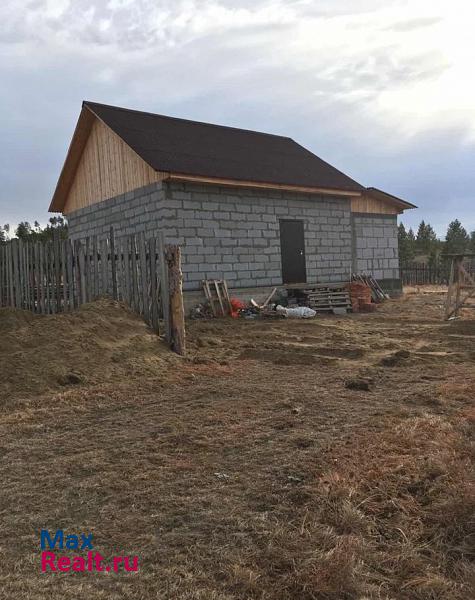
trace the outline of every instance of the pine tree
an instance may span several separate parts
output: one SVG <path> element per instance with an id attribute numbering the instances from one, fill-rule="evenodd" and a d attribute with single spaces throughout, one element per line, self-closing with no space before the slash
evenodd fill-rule
<path id="1" fill-rule="evenodd" d="M 15 234 L 18 239 L 25 240 L 31 235 L 32 231 L 31 226 L 29 222 L 25 221 L 26 222 L 20 222 L 15 231 Z"/>
<path id="2" fill-rule="evenodd" d="M 5 244 L 8 240 L 8 236 L 9 226 L 5 225 L 7 226 L 0 226 L 0 244 Z"/>
<path id="3" fill-rule="evenodd" d="M 435 249 L 434 247 L 437 243 L 437 237 L 435 232 L 431 225 L 425 223 L 423 219 L 419 226 L 417 234 L 417 249 L 419 253 L 425 254 L 429 254 Z"/>
<path id="4" fill-rule="evenodd" d="M 412 235 L 407 232 L 403 223 L 400 223 L 398 227 L 398 235 L 399 257 L 400 264 L 403 264 L 409 262 L 414 259 L 415 253 L 415 238 L 411 228 L 410 231 Z"/>
<path id="5" fill-rule="evenodd" d="M 456 219 L 449 224 L 445 240 L 445 253 L 450 254 L 466 252 L 469 242 L 469 237 L 467 232 L 458 219 Z"/>
<path id="6" fill-rule="evenodd" d="M 475 253 L 475 231 L 472 231 L 470 235 L 469 249 L 471 253 Z"/>

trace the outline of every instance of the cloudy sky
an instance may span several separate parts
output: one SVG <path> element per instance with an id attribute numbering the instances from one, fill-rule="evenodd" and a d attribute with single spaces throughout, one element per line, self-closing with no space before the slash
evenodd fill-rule
<path id="1" fill-rule="evenodd" d="M 443 235 L 448 222 L 457 216 L 469 230 L 475 229 L 475 43 L 474 39 L 475 3 L 471 0 L 107 0 L 1 0 L 0 11 L 0 224 L 25 220 L 46 222 L 49 204 L 83 99 L 288 135 L 363 184 L 375 186 L 413 202 L 421 208 L 404 215 L 403 222 L 414 226 L 424 217 Z"/>

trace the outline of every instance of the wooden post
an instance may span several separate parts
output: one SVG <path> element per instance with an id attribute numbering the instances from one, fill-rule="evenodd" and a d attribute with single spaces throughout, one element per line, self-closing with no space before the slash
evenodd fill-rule
<path id="1" fill-rule="evenodd" d="M 170 245 L 166 247 L 166 259 L 168 267 L 168 280 L 170 308 L 171 334 L 170 344 L 173 351 L 181 355 L 185 355 L 186 351 L 185 332 L 185 318 L 182 288 L 181 253 L 180 247 L 176 245 Z"/>
<path id="2" fill-rule="evenodd" d="M 463 262 L 466 257 L 475 257 L 475 254 L 467 253 L 466 254 L 446 255 L 452 258 L 449 282 L 449 287 L 447 293 L 445 305 L 445 320 L 452 318 L 457 318 L 460 308 L 475 308 L 474 304 L 467 304 L 467 301 L 475 296 L 475 280 L 465 268 Z"/>

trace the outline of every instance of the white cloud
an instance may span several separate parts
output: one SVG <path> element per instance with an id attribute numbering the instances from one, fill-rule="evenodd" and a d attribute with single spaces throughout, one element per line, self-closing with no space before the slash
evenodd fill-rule
<path id="1" fill-rule="evenodd" d="M 0 150 L 0 175 L 7 179 L 9 190 L 21 189 L 26 208 L 30 191 L 20 172 L 32 134 L 38 149 L 43 145 L 44 155 L 36 158 L 44 196 L 48 195 L 55 181 L 82 98 L 289 134 L 363 182 L 397 185 L 388 162 L 392 158 L 407 166 L 405 158 L 420 138 L 445 130 L 455 146 L 471 150 L 475 133 L 475 79 L 470 76 L 475 57 L 472 29 L 475 7 L 470 0 L 437 1 L 421 0 L 103 0 L 4 0 L 0 6 L 0 73 L 3 83 L 0 93 L 0 126 L 6 140 L 26 136 L 24 147 L 17 143 L 3 161 Z M 8 198 L 0 197 L 0 211 L 10 207 Z M 442 145 L 430 151 L 444 153 Z"/>

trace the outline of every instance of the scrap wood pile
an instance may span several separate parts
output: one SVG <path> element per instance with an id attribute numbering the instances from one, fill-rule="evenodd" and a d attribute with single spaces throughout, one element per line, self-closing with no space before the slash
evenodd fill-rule
<path id="1" fill-rule="evenodd" d="M 285 289 L 274 288 L 264 301 L 260 304 L 253 299 L 247 303 L 230 296 L 226 280 L 203 280 L 202 284 L 206 302 L 195 306 L 190 313 L 191 318 L 214 318 L 227 316 L 252 319 L 257 317 L 274 318 L 292 317 L 301 318 L 310 318 L 322 313 L 331 313 L 337 315 L 343 315 L 349 312 L 372 312 L 376 310 L 376 304 L 389 297 L 371 275 L 361 274 L 353 274 L 350 282 L 317 284 Z"/>
<path id="2" fill-rule="evenodd" d="M 239 317 L 248 318 L 264 317 L 281 318 L 286 315 L 280 314 L 275 310 L 277 305 L 270 302 L 278 291 L 275 287 L 261 305 L 252 299 L 247 303 L 243 302 L 239 299 L 230 297 L 226 280 L 203 280 L 202 284 L 204 293 L 206 298 L 206 302 L 199 304 L 191 309 L 190 313 L 190 317 L 194 319 L 205 318 L 214 318 L 228 316 L 235 318 Z"/>

